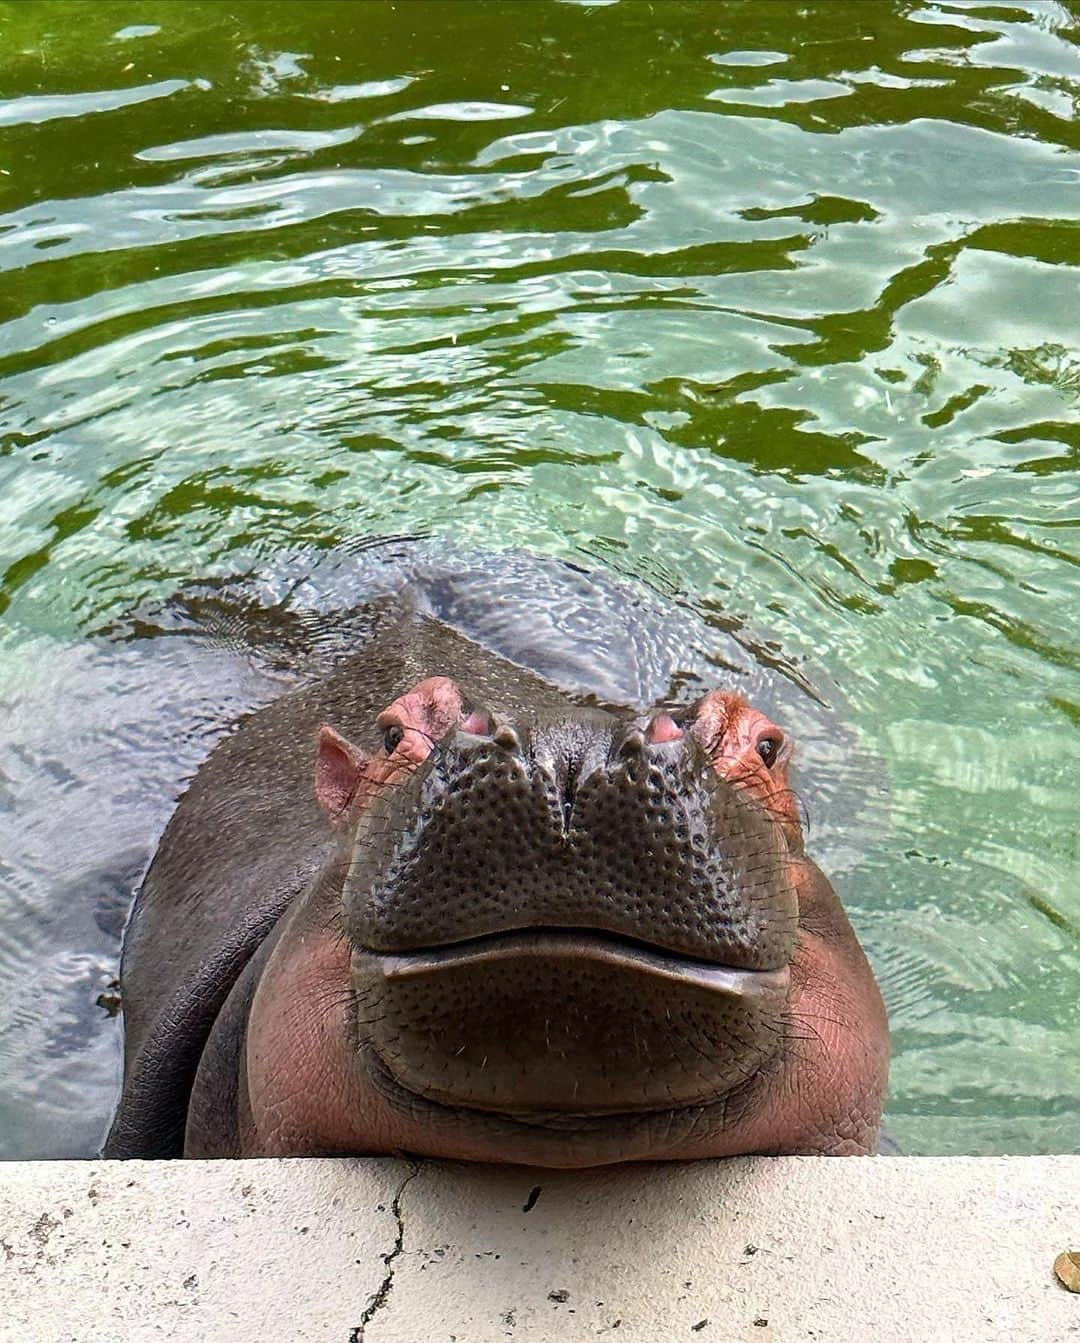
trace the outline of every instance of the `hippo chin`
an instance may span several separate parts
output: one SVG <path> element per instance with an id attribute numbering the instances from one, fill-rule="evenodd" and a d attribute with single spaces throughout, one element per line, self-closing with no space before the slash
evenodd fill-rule
<path id="1" fill-rule="evenodd" d="M 570 1167 L 632 1160 L 772 1152 L 866 1153 L 874 1149 L 888 1068 L 888 1032 L 879 989 L 834 890 L 805 852 L 799 812 L 789 781 L 792 744 L 782 728 L 724 685 L 681 707 L 590 703 L 422 614 L 393 621 L 326 676 L 249 716 L 208 758 L 179 804 L 146 877 L 129 924 L 124 955 L 125 1081 L 106 1156 L 196 1156 L 407 1153 Z"/>

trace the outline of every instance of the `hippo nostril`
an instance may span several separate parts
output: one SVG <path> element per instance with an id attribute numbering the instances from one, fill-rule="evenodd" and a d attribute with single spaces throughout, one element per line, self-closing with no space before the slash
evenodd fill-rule
<path id="1" fill-rule="evenodd" d="M 521 741 L 516 731 L 510 725 L 500 725 L 494 733 L 493 738 L 494 743 L 506 751 L 520 754 L 522 750 Z"/>
<path id="2" fill-rule="evenodd" d="M 632 727 L 627 732 L 619 746 L 618 751 L 619 756 L 625 758 L 642 756 L 646 742 L 645 734 L 637 727 Z"/>
<path id="3" fill-rule="evenodd" d="M 495 729 L 494 719 L 491 714 L 485 710 L 472 710 L 463 719 L 461 723 L 461 730 L 476 736 L 491 736 Z"/>
<path id="4" fill-rule="evenodd" d="M 646 738 L 649 744 L 661 744 L 679 740 L 685 735 L 683 730 L 670 714 L 662 712 L 655 715 L 648 725 L 646 732 Z"/>

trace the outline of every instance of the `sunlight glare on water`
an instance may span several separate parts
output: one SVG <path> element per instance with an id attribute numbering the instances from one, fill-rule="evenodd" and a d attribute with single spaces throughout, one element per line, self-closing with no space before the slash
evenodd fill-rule
<path id="1" fill-rule="evenodd" d="M 42 3 L 0 3 L 0 698 L 21 717 L 0 750 L 0 805 L 15 811 L 41 770 L 64 770 L 64 697 L 79 693 L 56 659 L 135 607 L 250 556 L 380 534 L 434 532 L 462 544 L 517 546 L 665 578 L 701 607 L 746 619 L 838 683 L 865 749 L 881 759 L 891 787 L 880 836 L 838 884 L 883 985 L 895 1034 L 888 1128 L 907 1153 L 1061 1152 L 1080 1148 L 1080 911 L 1077 519 L 1080 379 L 1080 25 L 1057 0 L 532 3 Z M 113 974 L 121 913 L 80 914 L 77 859 L 30 830 L 23 850 L 0 858 L 0 1152 L 67 1155 L 47 1134 L 50 1106 L 89 1111 L 76 1154 L 92 1150 L 115 1067 L 116 1029 L 93 1003 Z"/>

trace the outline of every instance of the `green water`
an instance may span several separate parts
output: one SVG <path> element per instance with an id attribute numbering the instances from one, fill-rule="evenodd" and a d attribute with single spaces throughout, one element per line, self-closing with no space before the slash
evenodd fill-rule
<path id="1" fill-rule="evenodd" d="M 677 585 L 699 604 L 748 618 L 839 682 L 863 742 L 884 760 L 892 787 L 879 841 L 838 883 L 882 982 L 895 1033 L 889 1129 L 913 1154 L 1080 1150 L 1080 976 L 1078 452 L 1080 448 L 1080 20 L 1062 2 L 817 2 L 427 3 L 29 3 L 0 5 L 0 691 L 37 675 L 41 640 L 69 647 L 133 606 L 254 552 L 416 530 L 609 563 Z M 15 944 L 33 913 L 0 858 L 0 971 L 6 966 L 0 1082 L 21 1066 L 11 1020 L 33 1018 L 35 997 Z M 110 971 L 67 946 L 53 965 L 96 984 Z M 18 796 L 18 760 L 0 769 L 0 792 Z"/>

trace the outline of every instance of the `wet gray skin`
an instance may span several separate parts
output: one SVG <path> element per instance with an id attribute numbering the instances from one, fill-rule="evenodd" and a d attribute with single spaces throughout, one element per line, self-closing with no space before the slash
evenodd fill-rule
<path id="1" fill-rule="evenodd" d="M 798 819 L 781 824 L 737 770 L 717 770 L 716 744 L 697 722 L 709 677 L 745 689 L 784 681 L 728 638 L 723 672 L 694 645 L 720 636 L 661 598 L 522 556 L 480 562 L 425 545 L 406 547 L 394 582 L 369 582 L 370 600 L 325 613 L 309 576 L 276 575 L 294 606 L 261 600 L 243 622 L 249 641 L 285 665 L 306 636 L 309 681 L 243 720 L 201 766 L 168 825 L 142 887 L 127 931 L 123 967 L 125 1082 L 105 1153 L 112 1156 L 217 1155 L 390 1151 L 562 1165 L 757 1150 L 868 1151 L 878 1127 L 888 1042 L 876 986 L 833 890 L 803 853 Z M 786 693 L 825 740 L 837 743 L 836 723 L 792 680 Z M 208 595 L 198 618 L 231 631 L 239 626 L 229 592 Z M 513 628 L 544 676 L 477 640 L 487 621 L 493 642 L 513 652 Z M 533 601 L 492 596 L 491 574 L 499 564 Z M 340 808 L 319 778 L 327 758 L 347 774 Z M 436 677 L 441 707 L 395 710 Z M 355 645 L 346 655 L 323 633 L 335 624 Z M 395 774 L 403 737 L 414 758 Z M 556 684 L 558 649 L 565 649 L 564 684 Z"/>

